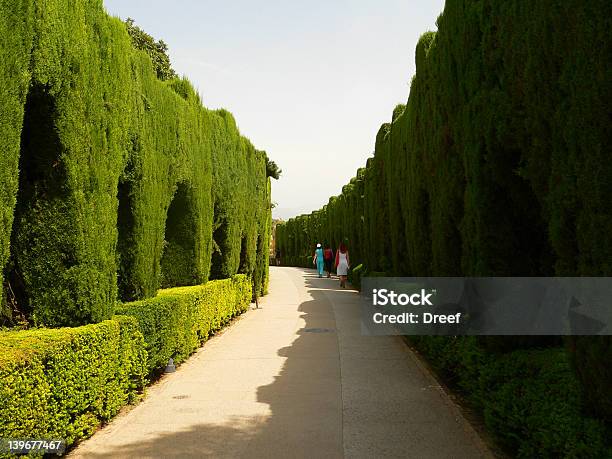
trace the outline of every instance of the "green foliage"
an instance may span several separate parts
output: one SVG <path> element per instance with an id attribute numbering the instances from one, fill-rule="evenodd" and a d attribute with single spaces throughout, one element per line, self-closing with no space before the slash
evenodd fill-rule
<path id="1" fill-rule="evenodd" d="M 606 443 L 610 427 L 600 420 L 585 416 L 582 412 L 581 390 L 579 383 L 571 369 L 566 352 L 561 349 L 519 351 L 493 356 L 480 347 L 476 337 L 422 337 L 409 338 L 439 372 L 465 393 L 469 401 L 483 412 L 487 428 L 507 449 L 516 453 L 518 457 L 583 457 L 596 458 L 612 456 L 612 446 Z"/>
<path id="2" fill-rule="evenodd" d="M 120 257 L 119 282 L 120 296 L 124 301 L 152 297 L 160 286 L 198 284 L 207 281 L 210 263 L 212 216 L 211 185 L 212 159 L 207 119 L 211 114 L 201 106 L 199 98 L 185 80 L 174 80 L 170 83 L 162 83 L 153 75 L 148 58 L 141 53 L 134 56 L 134 68 L 137 73 L 137 86 L 132 95 L 134 109 L 130 125 L 130 148 L 127 165 L 122 176 L 119 191 L 119 239 L 118 250 Z M 162 272 L 162 259 L 164 263 L 167 273 Z"/>
<path id="3" fill-rule="evenodd" d="M 282 171 L 275 162 L 268 159 L 266 161 L 266 175 L 277 180 L 279 179 L 281 174 L 282 174 Z"/>
<path id="4" fill-rule="evenodd" d="M 64 438 L 69 445 L 92 434 L 100 424 L 109 420 L 126 404 L 134 401 L 143 390 L 148 376 L 163 369 L 171 356 L 178 363 L 184 360 L 212 334 L 221 328 L 233 317 L 247 310 L 252 295 L 251 280 L 244 275 L 237 275 L 230 279 L 212 281 L 200 286 L 183 287 L 161 290 L 156 298 L 120 305 L 121 314 L 100 323 L 73 328 L 46 329 L 0 332 L 0 437 Z"/>
<path id="5" fill-rule="evenodd" d="M 402 115 L 405 110 L 406 106 L 403 104 L 398 104 L 393 111 L 392 117 L 392 121 L 394 121 L 401 115 Z"/>
<path id="6" fill-rule="evenodd" d="M 16 202 L 16 194 L 18 186 L 18 171 L 20 136 L 26 98 L 31 77 L 30 54 L 34 37 L 34 6 L 30 0 L 1 0 L 0 5 L 0 29 L 2 56 L 0 63 L 0 129 L 0 143 L 2 147 L 0 154 L 0 266 L 4 266 L 8 260 L 14 207 Z M 0 320 L 11 315 L 11 307 L 2 299 Z M 5 282 L 4 274 L 0 269 L 0 281 Z"/>
<path id="7" fill-rule="evenodd" d="M 583 386 L 585 404 L 588 412 L 593 415 L 605 420 L 612 425 L 612 367 L 605 363 L 605 356 L 612 356 L 612 336 L 598 336 L 594 337 L 576 336 L 567 339 L 572 363 L 579 381 Z"/>
<path id="8" fill-rule="evenodd" d="M 385 272 L 392 276 L 611 276 L 612 270 L 612 164 L 607 157 L 612 139 L 608 108 L 612 103 L 611 41 L 612 11 L 610 2 L 569 0 L 561 3 L 549 0 L 528 4 L 521 1 L 448 1 L 438 21 L 438 32 L 425 32 L 416 48 L 416 71 L 406 106 L 394 109 L 391 123 L 383 124 L 377 134 L 374 155 L 347 185 L 320 210 L 290 219 L 276 227 L 276 241 L 285 264 L 304 266 L 315 242 L 328 240 L 335 246 L 347 239 L 353 265 L 363 264 L 362 272 Z M 555 394 L 559 407 L 546 415 L 549 401 L 534 405 L 535 416 L 551 429 L 546 432 L 533 428 L 538 439 L 515 427 L 522 421 L 533 427 L 532 419 L 522 419 L 529 408 L 515 402 L 519 414 L 509 432 L 527 447 L 541 448 L 552 456 L 589 456 L 598 450 L 592 423 L 584 421 L 585 436 L 580 437 L 579 402 L 600 418 L 609 420 L 612 381 L 607 363 L 611 357 L 610 339 L 577 338 L 569 348 L 583 393 L 576 397 L 576 380 L 572 378 L 571 393 Z M 464 366 L 462 342 L 437 337 L 420 338 L 421 346 L 432 346 L 429 359 L 451 359 L 442 365 L 448 378 L 464 381 L 462 374 L 477 376 L 483 359 L 492 354 L 501 360 L 522 358 L 514 350 L 553 346 L 549 353 L 561 353 L 557 338 L 498 337 L 474 342 L 481 345 Z M 518 367 L 510 364 L 507 377 L 517 383 L 509 392 L 529 391 Z M 538 358 L 529 368 L 547 375 L 543 381 L 550 381 L 555 371 Z M 544 394 L 546 385 L 539 380 L 530 397 Z M 515 401 L 508 395 L 507 417 Z M 520 449 L 520 453 L 527 456 L 536 450 Z M 559 417 L 559 425 L 554 428 L 553 414 Z M 583 446 L 593 439 L 593 449 Z"/>
<path id="9" fill-rule="evenodd" d="M 542 351 L 517 351 L 493 360 L 482 370 L 480 378 L 480 394 L 484 408 L 485 424 L 507 447 L 516 452 L 518 457 L 590 457 L 595 458 L 612 456 L 612 448 L 606 447 L 607 429 L 603 422 L 583 416 L 581 412 L 581 396 L 579 384 L 571 370 L 565 353 L 561 348 Z"/>
<path id="10" fill-rule="evenodd" d="M 30 78 L 29 63 L 34 31 L 33 4 L 26 0 L 0 1 L 0 7 L 3 13 L 0 17 L 0 34 L 3 38 L 0 48 L 0 116 L 0 142 L 2 146 L 0 153 L 0 266 L 4 266 L 9 258 L 10 237 L 18 183 L 19 142 L 25 102 Z M 8 288 L 4 290 L 0 304 L 0 324 L 10 323 L 15 307 Z M 0 270 L 0 281 L 5 285 L 9 284 L 2 270 Z"/>
<path id="11" fill-rule="evenodd" d="M 192 230 L 198 227 L 194 217 L 193 206 L 193 193 L 185 184 L 179 184 L 167 213 L 165 233 L 165 245 L 161 262 L 162 282 L 162 288 L 177 286 L 192 285 L 198 281 L 196 274 L 197 268 L 194 264 L 196 257 L 196 235 Z"/>
<path id="12" fill-rule="evenodd" d="M 352 285 L 359 289 L 361 288 L 361 278 L 368 274 L 365 270 L 364 266 L 362 263 L 349 270 L 348 277 Z"/>
<path id="13" fill-rule="evenodd" d="M 112 320 L 75 328 L 49 329 L 4 332 L 0 333 L 0 435 L 4 438 L 64 438 L 69 445 L 90 435 L 100 424 L 109 420 L 125 404 L 133 401 L 144 388 L 147 356 L 144 350 L 144 342 L 135 319 L 131 317 L 117 316 Z"/>
<path id="14" fill-rule="evenodd" d="M 125 301 L 153 297 L 160 286 L 197 285 L 208 280 L 213 257 L 219 267 L 214 277 L 230 277 L 240 271 L 253 276 L 256 295 L 265 290 L 267 247 L 269 238 L 270 194 L 266 155 L 241 136 L 230 113 L 208 111 L 187 79 L 174 78 L 164 42 L 154 40 L 128 20 L 126 24 L 106 14 L 100 2 L 51 0 L 39 9 L 33 0 L 0 2 L 3 60 L 0 64 L 0 102 L 3 108 L 0 118 L 0 138 L 4 146 L 0 161 L 0 254 L 3 290 L 0 318 L 3 324 L 22 316 L 37 324 L 52 326 L 79 325 L 111 318 L 118 297 Z M 227 225 L 218 241 L 212 239 L 214 217 Z"/>
<path id="15" fill-rule="evenodd" d="M 425 32 L 416 48 L 417 69 L 406 106 L 397 105 L 390 124 L 383 125 L 377 135 L 374 155 L 349 183 L 321 209 L 279 225 L 279 245 L 288 260 L 304 257 L 316 241 L 329 240 L 335 247 L 343 239 L 348 239 L 354 264 L 365 263 L 367 269 L 401 275 L 607 275 L 611 274 L 612 238 L 606 228 L 612 227 L 612 201 L 604 197 L 612 191 L 612 166 L 602 155 L 612 140 L 604 107 L 609 102 L 612 73 L 603 56 L 610 56 L 610 41 L 604 39 L 611 26 L 610 16 L 596 11 L 611 11 L 608 2 L 541 2 L 533 9 L 518 1 L 472 3 L 460 0 L 449 2 L 438 20 L 439 32 Z M 594 50 L 589 43 L 603 43 Z"/>
<path id="16" fill-rule="evenodd" d="M 45 8 L 34 8 L 33 2 L 2 2 L 3 17 L 21 26 L 6 33 L 14 43 L 2 41 L 2 52 L 17 58 L 1 64 L 4 73 L 6 64 L 13 74 L 3 78 L 3 84 L 13 88 L 8 92 L 2 91 L 2 104 L 13 117 L 10 123 L 2 123 L 0 135 L 9 154 L 6 165 L 13 178 L 1 181 L 5 203 L 13 204 L 14 214 L 3 217 L 2 240 L 11 240 L 10 261 L 5 274 L 5 289 L 9 301 L 17 299 L 24 309 L 33 312 L 35 322 L 51 325 L 80 324 L 110 318 L 116 296 L 116 205 L 115 192 L 119 175 L 123 167 L 127 137 L 126 123 L 130 85 L 129 40 L 120 21 L 108 18 L 101 8 L 79 8 L 72 2 L 58 0 L 45 3 Z M 19 176 L 14 168 L 18 157 L 20 171 Z M 19 55 L 23 46 L 27 46 L 26 55 Z M 11 112 L 16 103 L 22 107 Z M 15 182 L 18 175 L 19 194 Z"/>
<path id="17" fill-rule="evenodd" d="M 153 373 L 165 367 L 170 357 L 177 363 L 182 362 L 212 334 L 221 328 L 233 317 L 246 311 L 250 303 L 252 293 L 250 280 L 244 275 L 237 275 L 230 279 L 211 281 L 201 286 L 181 287 L 162 290 L 153 298 L 119 305 L 118 313 L 136 317 L 145 341 L 148 358 L 148 372 Z"/>
<path id="18" fill-rule="evenodd" d="M 212 123 L 213 159 L 213 185 L 212 190 L 214 206 L 213 235 L 214 250 L 212 259 L 211 278 L 216 279 L 229 277 L 236 273 L 245 273 L 254 280 L 253 295 L 263 294 L 267 280 L 267 272 L 268 246 L 271 228 L 271 191 L 267 174 L 267 157 L 265 152 L 256 150 L 247 138 L 240 136 L 233 116 L 225 110 L 218 110 L 211 119 Z"/>
<path id="19" fill-rule="evenodd" d="M 129 21 L 127 25 L 105 14 L 101 2 L 50 0 L 41 8 L 32 0 L 0 1 L 0 49 L 4 58 L 0 64 L 0 141 L 0 262 L 3 266 L 2 325 L 15 313 L 27 316 L 36 324 L 55 326 L 100 323 L 75 328 L 45 329 L 0 333 L 0 436 L 7 437 L 65 438 L 69 444 L 85 437 L 140 393 L 147 374 L 158 370 L 172 356 L 178 363 L 231 318 L 247 309 L 252 296 L 266 291 L 271 220 L 268 157 L 241 136 L 230 113 L 208 111 L 188 80 L 174 78 L 163 42 L 156 42 Z M 212 259 L 219 260 L 219 273 L 230 279 L 161 291 L 154 299 L 159 286 L 180 286 L 206 283 Z M 127 316 L 112 316 L 119 291 L 121 297 L 140 301 L 119 306 Z M 213 221 L 224 223 L 220 238 L 214 258 Z"/>
<path id="20" fill-rule="evenodd" d="M 152 61 L 154 71 L 160 80 L 167 80 L 178 77 L 176 73 L 171 67 L 167 44 L 162 40 L 157 41 L 151 36 L 134 24 L 134 19 L 128 18 L 125 22 L 128 34 L 135 49 L 145 51 Z"/>

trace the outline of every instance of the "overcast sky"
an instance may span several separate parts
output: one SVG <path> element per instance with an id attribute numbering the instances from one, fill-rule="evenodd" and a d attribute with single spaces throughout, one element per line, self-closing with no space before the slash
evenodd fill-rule
<path id="1" fill-rule="evenodd" d="M 283 171 L 281 179 L 273 182 L 274 216 L 285 219 L 320 208 L 350 180 L 373 152 L 375 136 L 381 124 L 390 120 L 393 107 L 407 100 L 410 81 L 415 71 L 414 50 L 418 39 L 423 32 L 435 29 L 435 22 L 444 5 L 444 0 L 310 0 L 302 3 L 294 0 L 214 0 L 104 0 L 107 11 L 124 19 L 131 16 L 143 30 L 168 43 L 172 65 L 179 74 L 187 76 L 202 95 L 205 105 L 210 108 L 226 108 L 234 114 L 241 131 L 259 149 L 265 150 Z"/>

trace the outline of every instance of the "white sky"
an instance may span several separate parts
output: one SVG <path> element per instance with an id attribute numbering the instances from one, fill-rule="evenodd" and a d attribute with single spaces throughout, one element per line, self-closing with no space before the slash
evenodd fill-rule
<path id="1" fill-rule="evenodd" d="M 444 0 L 311 0 L 307 2 L 272 0 L 215 0 L 103 0 L 108 12 L 122 18 L 132 17 L 141 28 L 168 44 L 172 65 L 179 74 L 187 76 L 203 96 L 204 104 L 210 108 L 226 108 L 234 114 L 242 134 L 249 138 L 257 148 L 265 150 L 283 171 L 281 179 L 273 182 L 274 216 L 285 219 L 320 208 L 350 180 L 373 152 L 376 133 L 382 123 L 390 120 L 395 104 L 406 102 L 411 78 L 415 72 L 414 51 L 418 39 L 426 30 L 435 30 L 435 22 L 444 5 Z"/>

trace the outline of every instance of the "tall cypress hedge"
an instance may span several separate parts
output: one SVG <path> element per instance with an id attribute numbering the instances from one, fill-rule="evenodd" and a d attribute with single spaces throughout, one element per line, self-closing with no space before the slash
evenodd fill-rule
<path id="1" fill-rule="evenodd" d="M 3 267 L 9 258 L 10 239 L 18 182 L 18 172 L 20 137 L 23 120 L 24 107 L 30 79 L 30 52 L 32 47 L 34 22 L 32 2 L 26 0 L 1 0 L 0 7 L 3 13 L 0 17 L 1 56 L 0 65 L 0 127 L 0 143 L 3 147 L 0 151 L 0 263 Z M 7 315 L 7 305 L 3 303 L 0 317 Z M 4 273 L 0 271 L 0 280 L 4 279 Z"/>
<path id="2" fill-rule="evenodd" d="M 249 140 L 240 135 L 233 116 L 225 110 L 219 110 L 214 113 L 212 133 L 213 157 L 213 182 L 212 193 L 214 213 L 213 218 L 213 251 L 211 271 L 211 278 L 225 278 L 237 272 L 253 275 L 257 272 L 258 285 L 253 290 L 261 294 L 265 281 L 265 275 L 262 269 L 268 258 L 268 247 L 270 235 L 270 189 L 267 183 L 266 157 L 265 152 L 256 150 Z"/>
<path id="3" fill-rule="evenodd" d="M 612 3 L 603 0 L 558 2 L 553 0 L 533 2 L 447 0 L 443 14 L 438 19 L 438 31 L 424 33 L 416 48 L 416 70 L 407 104 L 395 108 L 391 123 L 384 124 L 377 135 L 374 155 L 362 171 L 320 210 L 276 226 L 276 239 L 285 263 L 307 266 L 315 242 L 348 240 L 353 266 L 363 264 L 359 272 L 384 272 L 390 275 L 443 276 L 463 275 L 482 276 L 612 276 L 612 164 L 609 155 L 612 138 L 609 109 L 612 104 L 612 49 L 610 35 L 612 28 Z M 605 366 L 610 356 L 610 337 L 592 338 L 570 338 L 575 371 L 583 383 L 584 398 L 591 412 L 610 419 L 610 405 L 596 400 L 612 400 L 612 379 Z M 488 350 L 549 345 L 551 340 L 480 340 Z"/>
<path id="4" fill-rule="evenodd" d="M 110 317 L 116 297 L 116 194 L 118 178 L 123 168 L 127 133 L 125 121 L 129 114 L 130 72 L 130 44 L 121 22 L 107 17 L 100 5 L 58 0 L 44 3 L 32 2 L 22 17 L 13 17 L 17 24 L 32 20 L 33 28 L 18 28 L 6 33 L 17 35 L 19 41 L 31 43 L 27 58 L 20 69 L 14 69 L 25 85 L 22 122 L 9 127 L 19 162 L 18 187 L 12 229 L 6 227 L 3 236 L 10 238 L 10 259 L 6 271 L 8 300 L 17 302 L 32 311 L 36 322 L 52 325 L 97 322 Z M 4 44 L 3 54 L 13 50 Z"/>
<path id="5" fill-rule="evenodd" d="M 147 53 L 134 49 L 124 23 L 107 15 L 100 0 L 31 0 L 0 1 L 0 105 L 0 140 L 3 146 L 0 158 L 0 255 L 3 289 L 2 322 L 16 311 L 36 323 L 49 326 L 80 325 L 110 318 L 117 299 L 134 300 L 152 297 L 160 286 L 196 285 L 208 280 L 212 263 L 221 266 L 214 277 L 229 277 L 238 272 L 252 274 L 257 295 L 265 290 L 270 201 L 266 154 L 255 149 L 239 132 L 229 112 L 208 111 L 187 79 L 159 80 Z M 226 227 L 222 237 L 214 238 L 221 221 Z"/>
<path id="6" fill-rule="evenodd" d="M 371 256 L 362 253 L 362 242 L 374 247 L 390 246 L 391 261 L 368 259 L 368 269 L 392 274 L 551 275 L 610 275 L 612 255 L 612 201 L 607 198 L 612 190 L 612 167 L 606 157 L 611 143 L 608 108 L 611 97 L 610 40 L 609 2 L 543 1 L 531 6 L 519 1 L 506 2 L 449 0 L 438 22 L 438 32 L 424 33 L 416 48 L 417 70 L 406 107 L 396 107 L 391 123 L 382 125 L 376 140 L 374 156 L 337 197 L 316 213 L 291 219 L 279 228 L 280 247 L 289 258 L 305 256 L 316 241 L 349 238 L 358 263 Z"/>

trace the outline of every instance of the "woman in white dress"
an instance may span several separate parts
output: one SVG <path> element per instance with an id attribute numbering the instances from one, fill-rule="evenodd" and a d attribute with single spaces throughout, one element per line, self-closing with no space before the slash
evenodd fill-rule
<path id="1" fill-rule="evenodd" d="M 340 288 L 346 288 L 346 283 L 348 272 L 350 266 L 350 262 L 348 250 L 345 244 L 341 243 L 337 251 L 335 263 L 337 275 L 339 276 L 340 280 Z"/>

